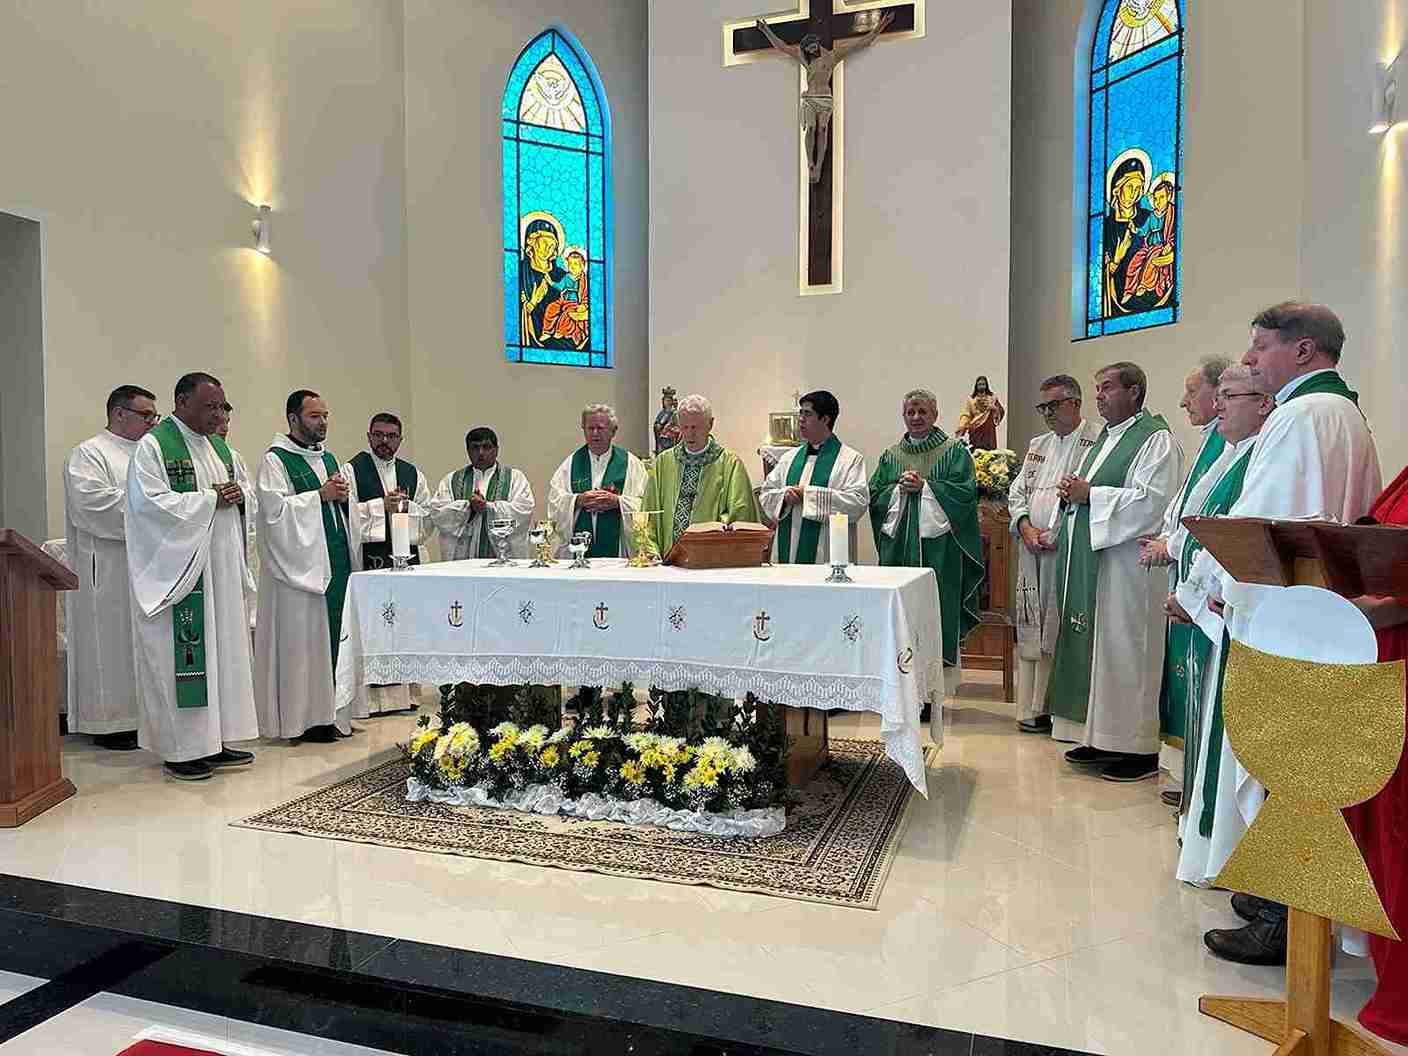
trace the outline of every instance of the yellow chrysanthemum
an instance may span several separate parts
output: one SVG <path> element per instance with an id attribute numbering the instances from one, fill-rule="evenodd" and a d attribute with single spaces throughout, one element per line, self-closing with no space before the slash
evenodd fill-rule
<path id="1" fill-rule="evenodd" d="M 542 751 L 539 757 L 541 764 L 548 768 L 554 768 L 560 764 L 560 753 L 556 745 L 550 745 Z"/>
<path id="2" fill-rule="evenodd" d="M 638 786 L 643 785 L 646 779 L 645 769 L 639 763 L 627 761 L 620 769 L 620 777 L 630 784 Z"/>

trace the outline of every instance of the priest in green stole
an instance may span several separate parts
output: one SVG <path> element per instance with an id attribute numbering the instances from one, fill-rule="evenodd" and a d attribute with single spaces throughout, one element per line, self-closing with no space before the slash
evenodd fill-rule
<path id="1" fill-rule="evenodd" d="M 645 466 L 634 454 L 613 443 L 620 424 L 613 408 L 605 404 L 591 404 L 582 411 L 581 422 L 585 443 L 563 461 L 549 482 L 548 513 L 555 526 L 558 556 L 567 555 L 572 534 L 583 531 L 592 533 L 587 557 L 627 557 L 630 553 L 630 515 L 639 509 L 647 478 Z"/>
<path id="2" fill-rule="evenodd" d="M 392 513 L 404 512 L 409 514 L 410 565 L 421 562 L 420 546 L 429 511 L 430 492 L 424 474 L 413 464 L 396 456 L 403 440 L 403 426 L 399 416 L 385 410 L 373 415 L 368 428 L 368 450 L 361 451 L 340 468 L 349 485 L 348 512 L 361 538 L 361 546 L 352 549 L 352 570 L 391 568 L 392 541 L 389 518 Z"/>
<path id="3" fill-rule="evenodd" d="M 206 373 L 185 374 L 175 385 L 175 414 L 158 425 L 137 444 L 128 467 L 125 518 L 127 559 L 132 589 L 139 744 L 162 758 L 167 774 L 181 780 L 209 779 L 214 770 L 249 764 L 254 756 L 227 746 L 258 736 L 249 646 L 249 625 L 244 592 L 245 538 L 239 512 L 247 500 L 234 478 L 235 468 L 230 451 L 216 433 L 224 414 L 225 395 L 219 381 Z"/>
<path id="4" fill-rule="evenodd" d="M 961 442 L 936 427 L 938 412 L 936 394 L 921 388 L 905 394 L 902 404 L 906 435 L 884 452 L 869 482 L 871 527 L 881 566 L 930 567 L 936 572 L 942 630 L 942 659 L 947 668 L 958 664 L 962 639 L 980 622 L 978 595 L 984 574 L 977 506 L 977 491 L 973 459 Z"/>
<path id="5" fill-rule="evenodd" d="M 652 547 L 662 559 L 668 555 L 677 536 L 692 524 L 715 522 L 759 522 L 760 516 L 748 471 L 739 456 L 719 445 L 712 435 L 714 416 L 711 404 L 702 395 L 689 395 L 679 403 L 678 414 L 681 442 L 657 456 L 649 473 L 641 505 L 649 513 L 649 536 Z"/>
<path id="6" fill-rule="evenodd" d="M 1141 367 L 1122 361 L 1096 373 L 1096 407 L 1107 424 L 1078 472 L 1065 478 L 1057 488 L 1065 509 L 1059 528 L 1057 563 L 1062 612 L 1047 695 L 1055 739 L 1079 743 L 1065 755 L 1069 764 L 1096 768 L 1107 781 L 1134 781 L 1157 776 L 1159 739 L 1158 692 L 1163 661 L 1167 580 L 1140 565 L 1141 540 L 1159 531 L 1167 506 L 1181 481 L 1182 451 L 1163 418 L 1144 409 L 1148 381 Z"/>
<path id="7" fill-rule="evenodd" d="M 1218 795 L 1235 798 L 1236 770 L 1225 747 L 1221 708 L 1221 684 L 1227 639 L 1223 618 L 1206 606 L 1209 585 L 1221 579 L 1221 567 L 1194 537 L 1189 536 L 1179 558 L 1179 583 L 1167 600 L 1166 609 L 1174 625 L 1185 629 L 1187 645 L 1181 661 L 1186 665 L 1190 704 L 1184 735 L 1185 747 L 1183 786 L 1185 793 L 1179 823 L 1181 846 L 1177 878 L 1204 888 L 1210 885 L 1247 828 L 1235 809 L 1213 831 Z M 1227 515 L 1241 493 L 1254 445 L 1275 405 L 1270 396 L 1254 391 L 1247 368 L 1237 365 L 1224 372 L 1218 390 L 1219 427 L 1232 458 L 1199 508 L 1187 514 L 1207 517 Z M 1190 615 L 1190 610 L 1198 612 L 1196 623 Z"/>
<path id="8" fill-rule="evenodd" d="M 1141 563 L 1147 567 L 1168 567 L 1170 593 L 1177 589 L 1179 556 L 1188 536 L 1180 521 L 1185 514 L 1196 512 L 1229 463 L 1230 451 L 1221 434 L 1215 405 L 1218 381 L 1231 363 L 1227 357 L 1212 355 L 1203 357 L 1186 378 L 1181 407 L 1187 414 L 1189 423 L 1200 430 L 1201 442 L 1191 470 L 1166 510 L 1161 532 L 1141 545 Z M 1190 703 L 1185 657 L 1189 642 L 1188 627 L 1172 621 L 1166 630 L 1165 655 L 1160 695 L 1161 764 L 1175 777 L 1175 784 L 1162 793 L 1167 801 L 1176 806 L 1184 786 L 1176 780 L 1183 770 L 1184 727 Z"/>
<path id="9" fill-rule="evenodd" d="M 857 522 L 866 514 L 870 500 L 865 459 L 858 451 L 842 443 L 833 432 L 840 410 L 836 397 L 828 391 L 820 390 L 799 397 L 798 423 L 803 444 L 784 455 L 764 480 L 758 501 L 763 513 L 776 527 L 776 563 L 825 564 L 831 563 L 829 521 L 833 514 L 843 514 L 848 520 L 848 554 L 833 557 L 855 562 L 857 557 Z"/>
<path id="10" fill-rule="evenodd" d="M 507 547 L 507 555 L 521 557 L 527 554 L 527 537 L 536 505 L 534 493 L 526 475 L 520 470 L 503 465 L 499 460 L 499 442 L 495 430 L 485 426 L 475 426 L 466 434 L 465 443 L 469 463 L 442 478 L 430 501 L 431 519 L 439 530 L 440 560 L 490 559 L 496 556 L 487 523 L 499 517 L 511 519 L 514 525 Z"/>
<path id="11" fill-rule="evenodd" d="M 324 449 L 329 413 L 326 402 L 312 390 L 296 390 L 286 401 L 288 433 L 275 435 L 259 469 L 257 483 L 261 564 L 255 651 L 255 682 L 261 736 L 325 743 L 352 734 L 349 709 L 337 710 L 334 687 L 344 597 L 351 568 L 350 548 L 362 542 L 354 530 L 349 537 L 348 486 L 335 457 Z"/>

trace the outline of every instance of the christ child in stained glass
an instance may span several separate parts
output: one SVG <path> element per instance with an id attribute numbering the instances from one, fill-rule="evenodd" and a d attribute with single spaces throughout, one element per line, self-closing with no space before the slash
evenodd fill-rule
<path id="1" fill-rule="evenodd" d="M 1144 244 L 1131 257 L 1126 275 L 1125 301 L 1140 308 L 1157 307 L 1165 303 L 1173 291 L 1176 225 L 1175 187 L 1173 173 L 1163 173 L 1156 179 L 1149 196 L 1152 211 L 1138 230 Z"/>
<path id="2" fill-rule="evenodd" d="M 555 339 L 570 341 L 574 348 L 580 349 L 585 347 L 590 337 L 589 282 L 585 255 L 581 249 L 572 246 L 565 255 L 566 273 L 556 284 L 558 295 L 547 307 L 543 317 L 542 336 L 544 340 Z"/>

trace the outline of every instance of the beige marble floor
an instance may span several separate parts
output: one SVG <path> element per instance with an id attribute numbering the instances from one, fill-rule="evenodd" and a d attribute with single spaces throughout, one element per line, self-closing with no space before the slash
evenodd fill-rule
<path id="1" fill-rule="evenodd" d="M 930 798 L 914 800 L 903 844 L 877 912 L 865 912 L 738 893 L 234 829 L 228 822 L 315 789 L 390 756 L 411 725 L 410 717 L 374 718 L 355 739 L 328 746 L 261 745 L 255 766 L 194 785 L 164 780 L 146 753 L 110 754 L 68 737 L 64 761 L 80 795 L 18 830 L 0 831 L 0 871 L 789 1001 L 1111 1054 L 1267 1054 L 1267 1045 L 1196 1013 L 1201 992 L 1272 996 L 1282 987 L 1280 970 L 1228 966 L 1203 951 L 1202 930 L 1235 924 L 1225 895 L 1191 889 L 1172 879 L 1177 850 L 1172 822 L 1153 782 L 1117 786 L 1071 769 L 1050 740 L 1020 734 L 992 685 L 970 683 L 946 716 L 946 745 L 930 777 Z M 1350 1020 L 1373 989 L 1369 963 L 1342 958 L 1335 967 L 1334 1012 Z M 839 736 L 873 733 L 870 717 L 842 716 L 832 722 Z"/>

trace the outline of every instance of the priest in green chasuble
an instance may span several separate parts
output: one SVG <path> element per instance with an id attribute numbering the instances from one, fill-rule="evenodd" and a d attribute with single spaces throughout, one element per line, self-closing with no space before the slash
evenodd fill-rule
<path id="1" fill-rule="evenodd" d="M 857 552 L 857 523 L 865 514 L 870 503 L 865 459 L 859 452 L 840 441 L 833 431 L 841 409 L 835 396 L 823 389 L 799 397 L 798 428 L 805 443 L 784 455 L 764 480 L 758 501 L 764 514 L 776 527 L 776 563 L 827 564 L 833 559 L 830 553 L 829 520 L 833 514 L 843 514 L 848 518 L 849 558 L 854 563 Z"/>
<path id="2" fill-rule="evenodd" d="M 216 433 L 224 414 L 225 395 L 219 381 L 206 373 L 184 375 L 175 387 L 175 413 L 151 430 L 137 443 L 128 467 L 125 517 L 126 549 L 132 592 L 139 744 L 163 759 L 167 775 L 183 780 L 209 779 L 214 770 L 249 764 L 254 756 L 227 746 L 258 737 L 245 598 L 245 535 L 239 512 L 247 500 L 237 482 L 231 452 Z"/>
<path id="3" fill-rule="evenodd" d="M 1141 547 L 1141 563 L 1148 567 L 1167 567 L 1170 593 L 1177 590 L 1181 552 L 1189 537 L 1180 520 L 1186 515 L 1195 515 L 1210 491 L 1230 464 L 1231 446 L 1224 440 L 1215 404 L 1219 379 L 1232 362 L 1227 357 L 1211 355 L 1203 357 L 1185 379 L 1184 393 L 1180 405 L 1188 417 L 1189 423 L 1200 430 L 1199 450 L 1190 471 L 1165 512 L 1164 522 L 1158 535 L 1146 540 Z M 1189 627 L 1172 621 L 1167 628 L 1160 698 L 1161 767 L 1173 775 L 1173 784 L 1163 793 L 1166 800 L 1176 806 L 1181 795 L 1185 725 L 1190 705 L 1186 658 L 1189 646 Z"/>
<path id="4" fill-rule="evenodd" d="M 348 484 L 334 455 L 324 449 L 330 410 L 319 394 L 305 389 L 293 392 L 286 402 L 287 434 L 276 434 L 258 470 L 257 481 L 261 566 L 255 648 L 255 682 L 261 736 L 327 743 L 352 733 L 348 708 L 338 711 L 333 693 L 345 587 L 351 570 L 351 548 L 362 542 L 347 514 Z"/>
<path id="5" fill-rule="evenodd" d="M 548 513 L 556 528 L 558 556 L 567 555 L 572 534 L 583 531 L 592 533 L 587 557 L 629 557 L 630 515 L 641 508 L 640 502 L 646 486 L 647 472 L 640 458 L 613 443 L 620 424 L 613 408 L 605 404 L 591 404 L 582 411 L 581 424 L 585 443 L 563 461 L 549 482 Z"/>
<path id="6" fill-rule="evenodd" d="M 937 398 L 931 390 L 915 389 L 905 395 L 901 406 L 907 434 L 884 452 L 869 482 L 871 527 L 881 566 L 928 567 L 935 571 L 940 602 L 943 662 L 946 667 L 958 666 L 961 641 L 979 623 L 978 594 L 984 574 L 977 506 L 977 489 L 973 459 L 964 444 L 937 428 Z"/>
<path id="7" fill-rule="evenodd" d="M 692 524 L 714 522 L 759 522 L 760 516 L 748 471 L 739 456 L 719 445 L 712 435 L 714 415 L 710 402 L 701 395 L 690 395 L 681 400 L 678 407 L 680 443 L 657 456 L 649 473 L 642 502 L 643 509 L 653 513 L 649 520 L 649 540 L 661 558 L 667 556 L 677 536 Z"/>
<path id="8" fill-rule="evenodd" d="M 1158 690 L 1163 661 L 1167 580 L 1140 565 L 1141 542 L 1161 529 L 1166 508 L 1181 481 L 1182 451 L 1164 419 L 1144 408 L 1148 382 L 1142 368 L 1123 361 L 1096 372 L 1096 406 L 1106 425 L 1078 472 L 1067 476 L 1057 488 L 1065 509 L 1060 526 L 1058 565 L 1062 613 L 1047 695 L 1055 739 L 1079 743 L 1065 757 L 1073 765 L 1093 767 L 1108 781 L 1134 781 L 1157 776 L 1159 739 Z"/>

